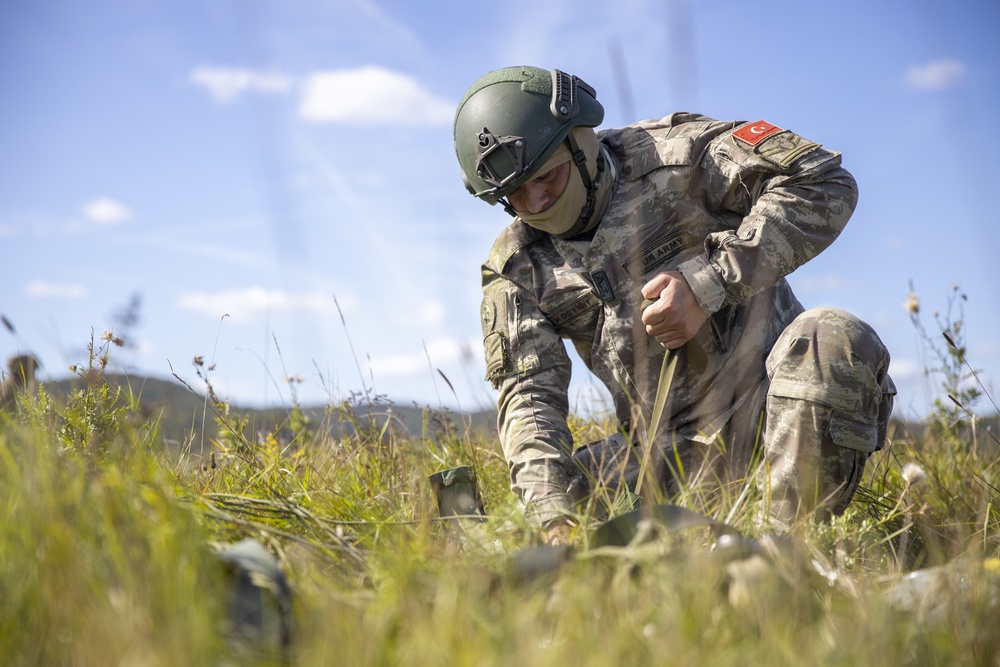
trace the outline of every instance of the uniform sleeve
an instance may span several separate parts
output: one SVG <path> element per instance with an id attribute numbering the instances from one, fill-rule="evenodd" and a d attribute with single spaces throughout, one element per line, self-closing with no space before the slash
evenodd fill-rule
<path id="1" fill-rule="evenodd" d="M 536 525 L 542 526 L 573 511 L 572 487 L 579 483 L 571 457 L 572 437 L 567 425 L 569 384 L 571 363 L 562 340 L 540 311 L 530 285 L 519 285 L 517 280 L 504 277 L 484 265 L 482 320 L 488 379 L 498 391 L 498 430 L 510 473 L 511 489 L 525 507 L 525 515 Z"/>
<path id="2" fill-rule="evenodd" d="M 705 311 L 711 313 L 728 304 L 739 303 L 769 287 L 820 253 L 834 241 L 846 225 L 857 203 L 857 185 L 850 173 L 842 167 L 840 155 L 787 131 L 779 129 L 755 144 L 738 139 L 740 132 L 754 140 L 748 131 L 761 125 L 747 124 L 710 137 L 701 161 L 702 177 L 698 186 L 710 209 L 731 215 L 739 222 L 735 229 L 710 234 L 705 240 L 705 253 L 681 264 L 679 268 Z"/>

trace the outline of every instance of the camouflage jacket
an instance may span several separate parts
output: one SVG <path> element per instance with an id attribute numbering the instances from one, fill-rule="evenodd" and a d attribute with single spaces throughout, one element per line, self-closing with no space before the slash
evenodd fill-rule
<path id="1" fill-rule="evenodd" d="M 704 354 L 689 355 L 690 344 L 681 350 L 664 417 L 673 436 L 699 442 L 718 434 L 740 401 L 766 381 L 765 358 L 780 333 L 802 309 L 784 277 L 827 247 L 845 227 L 857 201 L 856 184 L 836 153 L 767 123 L 719 122 L 703 116 L 677 113 L 665 118 L 598 133 L 613 161 L 616 177 L 608 207 L 596 230 L 583 239 L 559 240 L 516 220 L 499 235 L 483 268 L 482 322 L 488 379 L 498 391 L 499 434 L 510 469 L 511 487 L 535 522 L 544 523 L 572 509 L 570 487 L 577 473 L 571 458 L 573 443 L 567 423 L 571 362 L 561 339 L 570 339 L 586 365 L 610 391 L 619 423 L 626 432 L 649 418 L 665 350 L 647 334 L 641 321 L 641 286 L 661 271 L 680 270 L 709 318 L 693 340 Z"/>

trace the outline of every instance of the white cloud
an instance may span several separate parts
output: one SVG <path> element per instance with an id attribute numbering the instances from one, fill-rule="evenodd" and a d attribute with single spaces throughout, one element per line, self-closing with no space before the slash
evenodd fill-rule
<path id="1" fill-rule="evenodd" d="M 86 296 L 87 290 L 83 285 L 76 283 L 67 284 L 53 283 L 41 280 L 34 280 L 27 285 L 25 292 L 29 297 L 38 298 L 53 298 L 78 299 Z"/>
<path id="2" fill-rule="evenodd" d="M 434 327 L 444 323 L 447 315 L 447 309 L 442 303 L 435 301 L 429 301 L 420 304 L 411 309 L 401 310 L 393 314 L 391 321 L 396 326 L 405 327 L 411 330 L 416 326 L 428 328 Z"/>
<path id="3" fill-rule="evenodd" d="M 299 116 L 308 121 L 365 125 L 389 124 L 404 125 L 446 125 L 452 122 L 455 105 L 433 95 L 411 77 L 375 65 L 356 69 L 316 72 L 306 78 L 299 110 Z"/>
<path id="4" fill-rule="evenodd" d="M 216 102 L 223 104 L 232 102 L 245 92 L 280 94 L 289 91 L 295 82 L 293 78 L 276 70 L 258 71 L 247 69 L 235 69 L 205 66 L 199 66 L 192 71 L 188 81 L 206 89 Z"/>
<path id="5" fill-rule="evenodd" d="M 379 357 L 373 356 L 370 363 L 372 373 L 378 378 L 406 376 L 412 376 L 430 372 L 432 368 L 436 370 L 443 365 L 461 362 L 466 356 L 471 342 L 448 339 L 437 339 L 426 344 L 426 352 L 423 348 L 413 353 L 393 355 Z"/>
<path id="6" fill-rule="evenodd" d="M 245 322 L 255 320 L 267 314 L 314 313 L 336 313 L 336 307 L 332 294 L 316 292 L 295 294 L 281 290 L 252 287 L 251 288 L 213 293 L 199 292 L 185 294 L 179 297 L 176 305 L 181 309 L 194 311 L 213 318 L 229 315 L 234 321 Z"/>
<path id="7" fill-rule="evenodd" d="M 939 91 L 949 88 L 961 78 L 966 69 L 963 63 L 954 59 L 942 59 L 933 61 L 921 66 L 913 66 L 908 69 L 905 75 L 905 82 L 907 86 L 915 90 L 932 91 Z"/>
<path id="8" fill-rule="evenodd" d="M 917 361 L 907 358 L 893 357 L 890 362 L 889 373 L 894 380 L 910 380 L 922 376 L 923 372 L 920 365 Z"/>
<path id="9" fill-rule="evenodd" d="M 113 199 L 106 197 L 101 197 L 85 204 L 82 208 L 82 212 L 87 219 L 95 223 L 103 225 L 114 225 L 131 219 L 132 213 L 129 209 L 119 202 Z"/>
<path id="10" fill-rule="evenodd" d="M 440 302 L 429 302 L 422 305 L 417 316 L 417 320 L 421 325 L 428 326 L 434 326 L 443 322 L 446 314 L 446 309 Z"/>

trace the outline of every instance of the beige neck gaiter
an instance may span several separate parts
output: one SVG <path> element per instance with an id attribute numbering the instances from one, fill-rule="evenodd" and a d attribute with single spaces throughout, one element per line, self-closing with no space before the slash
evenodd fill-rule
<path id="1" fill-rule="evenodd" d="M 566 238 L 580 234 L 590 230 L 599 222 L 605 210 L 610 196 L 612 179 L 610 172 L 610 164 L 606 164 L 597 188 L 595 208 L 589 219 L 578 224 L 587 200 L 587 191 L 577 165 L 571 162 L 571 169 L 566 189 L 556 202 L 544 211 L 535 214 L 518 212 L 518 217 L 530 226 L 560 238 Z M 586 163 L 591 179 L 595 179 L 598 173 L 597 162 L 602 149 L 596 134 L 592 128 L 574 128 L 572 131 L 587 159 Z M 556 151 L 536 173 L 543 174 L 567 161 L 571 161 L 571 152 L 565 140 Z"/>

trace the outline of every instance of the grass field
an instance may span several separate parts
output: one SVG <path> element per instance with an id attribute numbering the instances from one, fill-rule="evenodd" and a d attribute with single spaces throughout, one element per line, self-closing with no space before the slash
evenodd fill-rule
<path id="1" fill-rule="evenodd" d="M 518 566 L 537 542 L 507 488 L 507 471 L 495 435 L 467 427 L 458 415 L 429 412 L 421 433 L 402 432 L 378 401 L 361 412 L 341 403 L 311 422 L 295 407 L 268 433 L 249 433 L 237 409 L 210 401 L 208 416 L 222 425 L 218 440 L 186 443 L 181 458 L 166 455 L 155 418 L 143 416 L 137 397 L 100 381 L 109 345 L 98 341 L 81 376 L 91 381 L 58 403 L 43 388 L 19 397 L 18 415 L 0 414 L 0 660 L 5 665 L 214 665 L 220 664 L 495 665 L 803 665 L 1000 665 L 1000 473 L 997 469 L 997 442 L 960 408 L 967 394 L 939 404 L 919 436 L 891 428 L 891 444 L 869 462 L 863 487 L 845 515 L 828 524 L 805 523 L 787 542 L 759 535 L 751 517 L 758 490 L 717 502 L 708 513 L 738 530 L 761 551 L 722 548 L 707 530 L 646 531 L 627 546 L 600 546 L 591 540 L 597 521 L 583 514 L 573 551 L 552 553 L 562 564 L 529 580 Z M 254 660 L 227 639 L 228 578 L 216 553 L 219 546 L 250 537 L 277 559 L 293 590 L 292 645 L 286 656 L 261 653 Z M 488 517 L 455 525 L 440 519 L 428 476 L 459 464 L 474 468 Z M 577 416 L 572 425 L 582 442 L 608 427 L 602 416 Z"/>

